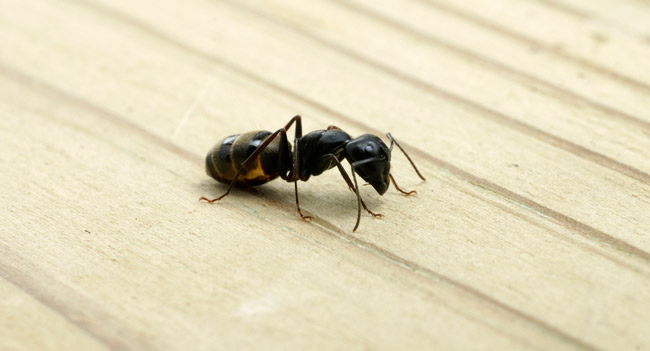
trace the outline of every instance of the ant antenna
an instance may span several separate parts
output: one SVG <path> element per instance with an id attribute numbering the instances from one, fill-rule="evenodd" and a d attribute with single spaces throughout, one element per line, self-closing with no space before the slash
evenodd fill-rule
<path id="1" fill-rule="evenodd" d="M 390 141 L 390 150 L 391 152 L 393 148 L 393 144 L 397 145 L 398 147 L 406 157 L 412 166 L 419 177 L 424 181 L 426 181 L 426 180 L 421 174 L 416 166 L 410 157 L 397 141 L 396 141 L 390 133 L 385 134 Z"/>

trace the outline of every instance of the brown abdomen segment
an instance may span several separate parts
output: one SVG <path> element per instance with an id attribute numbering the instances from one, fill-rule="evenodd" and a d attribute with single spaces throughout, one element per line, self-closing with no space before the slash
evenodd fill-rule
<path id="1" fill-rule="evenodd" d="M 230 184 L 244 161 L 256 150 L 271 133 L 267 131 L 256 131 L 243 134 L 229 136 L 214 146 L 208 153 L 206 157 L 206 173 L 218 181 L 223 183 Z M 258 155 L 240 175 L 236 182 L 236 186 L 242 187 L 259 185 L 274 179 L 280 175 L 281 168 L 279 162 L 280 138 L 278 137 L 271 142 L 260 155 Z"/>

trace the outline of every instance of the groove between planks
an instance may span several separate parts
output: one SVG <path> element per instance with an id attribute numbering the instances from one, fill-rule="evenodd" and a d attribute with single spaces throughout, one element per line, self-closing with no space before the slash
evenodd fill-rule
<path id="1" fill-rule="evenodd" d="M 560 99 L 575 106 L 586 105 L 606 114 L 607 117 L 617 118 L 622 121 L 632 124 L 640 128 L 650 131 L 650 123 L 636 116 L 626 113 L 615 108 L 593 100 L 576 92 L 560 87 L 549 82 L 486 57 L 471 52 L 442 39 L 433 36 L 387 17 L 367 7 L 351 3 L 345 0 L 332 0 L 332 3 L 336 3 L 343 7 L 360 15 L 365 16 L 394 29 L 411 36 L 419 39 L 431 45 L 442 48 L 458 56 L 481 64 L 489 68 L 511 76 L 523 83 L 531 84 L 533 86 L 546 88 L 541 90 L 552 97 Z"/>
<path id="2" fill-rule="evenodd" d="M 423 3 L 431 7 L 474 23 L 494 32 L 502 35 L 526 45 L 530 45 L 552 54 L 561 59 L 580 65 L 600 74 L 639 90 L 650 95 L 650 86 L 646 83 L 613 71 L 604 66 L 570 54 L 563 52 L 559 50 L 525 35 L 512 31 L 507 28 L 483 19 L 448 5 L 428 0 L 422 0 Z"/>
<path id="3" fill-rule="evenodd" d="M 155 349 L 149 340 L 116 322 L 116 317 L 108 313 L 98 304 L 60 281 L 55 280 L 51 274 L 44 271 L 32 262 L 20 256 L 9 247 L 0 242 L 0 253 L 2 257 L 0 264 L 0 275 L 9 282 L 29 295 L 46 307 L 60 315 L 77 328 L 103 345 L 113 350 L 150 350 Z"/>
<path id="4" fill-rule="evenodd" d="M 622 28 L 629 36 L 639 40 L 642 45 L 650 45 L 650 37 L 644 37 L 644 34 L 627 26 L 626 23 L 622 23 L 619 21 L 611 21 L 600 16 L 586 12 L 586 11 L 577 8 L 572 5 L 559 2 L 555 0 L 529 0 L 531 1 L 535 1 L 549 8 L 551 8 L 559 12 L 570 15 L 580 20 L 588 20 L 607 25 Z M 650 4 L 644 1 L 638 1 L 631 0 L 640 5 L 646 7 L 650 11 Z"/>

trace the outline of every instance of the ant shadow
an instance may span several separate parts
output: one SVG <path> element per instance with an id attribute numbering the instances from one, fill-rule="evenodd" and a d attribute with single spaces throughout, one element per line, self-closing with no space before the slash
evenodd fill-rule
<path id="1" fill-rule="evenodd" d="M 348 218 L 352 221 L 356 220 L 357 208 L 357 201 L 355 193 L 349 190 L 345 184 L 334 186 L 330 183 L 324 182 L 319 179 L 310 179 L 309 183 L 298 181 L 300 206 L 303 213 L 325 220 L 343 218 Z M 242 204 L 258 203 L 265 205 L 270 205 L 292 210 L 296 212 L 296 217 L 300 219 L 296 208 L 294 187 L 292 183 L 280 181 L 279 182 L 269 183 L 254 187 L 235 187 L 228 196 L 211 204 L 215 205 L 225 202 L 238 202 Z M 197 200 L 202 196 L 209 198 L 217 198 L 226 192 L 228 185 L 207 179 L 196 184 Z M 368 207 L 375 212 L 380 211 L 382 202 L 378 195 L 368 190 L 366 186 L 360 186 L 361 197 Z M 362 208 L 361 213 L 362 217 L 368 213 Z M 204 205 L 211 205 L 205 201 L 200 202 Z"/>

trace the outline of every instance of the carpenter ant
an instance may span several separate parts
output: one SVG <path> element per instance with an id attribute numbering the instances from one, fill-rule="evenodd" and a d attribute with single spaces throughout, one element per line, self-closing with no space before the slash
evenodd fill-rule
<path id="1" fill-rule="evenodd" d="M 397 145 L 407 158 L 420 178 L 426 180 L 420 173 L 411 159 L 390 133 L 386 134 L 390 142 L 390 148 L 377 136 L 366 134 L 353 139 L 346 132 L 332 125 L 325 130 L 317 130 L 302 136 L 301 116 L 296 115 L 284 127 L 272 133 L 268 131 L 257 131 L 229 136 L 214 146 L 206 155 L 206 173 L 218 181 L 229 185 L 227 191 L 219 197 L 211 200 L 204 197 L 198 199 L 212 203 L 221 199 L 229 194 L 233 187 L 249 187 L 259 185 L 280 177 L 286 181 L 294 183 L 297 209 L 302 219 L 309 219 L 313 217 L 303 215 L 300 209 L 297 180 L 306 181 L 312 176 L 316 176 L 336 166 L 350 189 L 356 194 L 358 206 L 357 217 L 353 232 L 358 228 L 360 221 L 360 208 L 362 207 L 375 218 L 383 216 L 369 210 L 360 196 L 355 172 L 368 183 L 381 195 L 385 193 L 391 181 L 399 192 L 406 195 L 414 194 L 415 191 L 406 192 L 399 188 L 390 172 L 390 161 L 393 144 Z M 287 131 L 295 123 L 294 151 L 287 139 Z M 353 183 L 340 162 L 346 158 L 351 165 Z"/>

